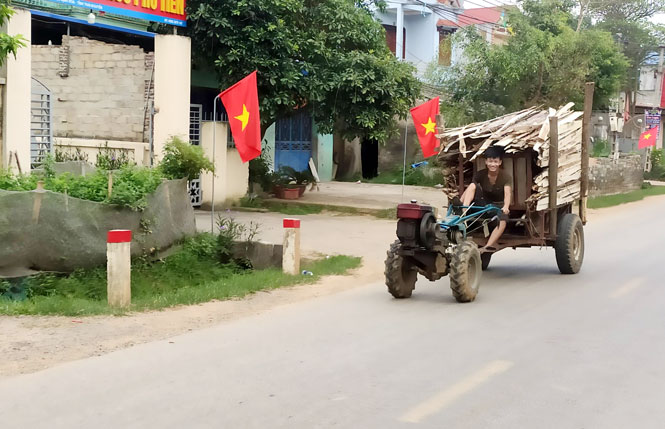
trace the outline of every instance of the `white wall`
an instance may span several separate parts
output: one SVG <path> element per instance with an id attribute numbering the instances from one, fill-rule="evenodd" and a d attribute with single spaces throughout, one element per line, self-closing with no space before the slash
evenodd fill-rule
<path id="1" fill-rule="evenodd" d="M 215 123 L 207 121 L 202 123 L 201 136 L 201 146 L 206 156 L 214 162 L 216 171 L 214 175 L 214 208 L 229 207 L 234 202 L 246 195 L 248 188 L 248 180 L 249 174 L 248 163 L 242 163 L 236 149 L 227 147 L 228 123 Z M 213 175 L 209 173 L 201 174 L 202 207 L 207 208 L 212 207 L 213 183 Z M 213 159 L 213 128 L 215 132 L 215 155 Z"/>
<path id="2" fill-rule="evenodd" d="M 155 40 L 155 69 L 154 96 L 155 108 L 159 110 L 154 119 L 154 152 L 156 161 L 161 158 L 162 152 L 166 141 L 172 136 L 178 136 L 185 140 L 189 139 L 190 80 L 191 60 L 191 40 L 187 37 L 172 35 L 156 35 Z"/>
<path id="3" fill-rule="evenodd" d="M 31 80 L 31 14 L 26 10 L 16 8 L 16 12 L 3 27 L 2 31 L 10 35 L 21 34 L 26 41 L 26 46 L 19 49 L 16 58 L 12 55 L 8 56 L 2 71 L 2 75 L 6 80 L 3 93 L 3 107 L 2 158 L 2 167 L 12 166 L 12 169 L 16 167 L 16 159 L 9 160 L 9 152 L 17 153 L 22 170 L 25 174 L 30 171 L 30 162 Z"/>
<path id="4" fill-rule="evenodd" d="M 404 20 L 406 31 L 406 60 L 410 62 L 416 66 L 420 75 L 423 74 L 428 64 L 432 61 L 438 59 L 438 33 L 436 29 L 437 15 L 431 13 L 427 15 L 406 15 Z"/>

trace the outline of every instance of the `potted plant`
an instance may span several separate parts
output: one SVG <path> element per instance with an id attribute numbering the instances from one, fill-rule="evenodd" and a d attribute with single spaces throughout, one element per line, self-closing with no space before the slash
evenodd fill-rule
<path id="1" fill-rule="evenodd" d="M 291 167 L 283 166 L 278 170 L 272 174 L 273 191 L 278 198 L 291 199 L 299 198 L 303 195 L 308 184 L 312 182 L 313 178 L 311 174 L 308 170 L 298 172 Z"/>

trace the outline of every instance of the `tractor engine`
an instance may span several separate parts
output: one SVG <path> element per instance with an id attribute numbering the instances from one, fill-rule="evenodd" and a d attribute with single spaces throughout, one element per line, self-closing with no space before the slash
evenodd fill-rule
<path id="1" fill-rule="evenodd" d="M 424 247 L 429 250 L 433 249 L 436 239 L 436 220 L 432 206 L 418 204 L 413 202 L 409 203 L 399 204 L 397 208 L 397 216 L 398 220 L 397 227 L 397 235 L 403 247 L 408 248 Z"/>

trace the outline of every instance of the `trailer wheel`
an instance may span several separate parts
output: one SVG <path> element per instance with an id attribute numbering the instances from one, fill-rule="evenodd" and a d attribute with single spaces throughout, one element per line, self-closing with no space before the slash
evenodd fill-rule
<path id="1" fill-rule="evenodd" d="M 482 264 L 482 270 L 484 271 L 488 269 L 491 260 L 492 254 L 493 253 L 488 252 L 486 252 L 480 255 Z"/>
<path id="2" fill-rule="evenodd" d="M 581 268 L 584 256 L 584 234 L 582 222 L 577 215 L 568 213 L 562 217 L 558 227 L 557 236 L 554 247 L 556 256 L 557 266 L 562 274 L 575 274 L 579 272 Z"/>
<path id="3" fill-rule="evenodd" d="M 414 266 L 397 253 L 400 246 L 400 241 L 396 240 L 390 246 L 385 263 L 385 277 L 388 290 L 394 297 L 399 299 L 411 297 L 417 277 L 417 272 Z"/>
<path id="4" fill-rule="evenodd" d="M 480 254 L 477 245 L 471 241 L 465 241 L 458 245 L 453 254 L 452 261 L 450 267 L 450 284 L 453 295 L 458 302 L 472 302 L 476 297 L 478 291 L 482 274 L 482 263 Z"/>

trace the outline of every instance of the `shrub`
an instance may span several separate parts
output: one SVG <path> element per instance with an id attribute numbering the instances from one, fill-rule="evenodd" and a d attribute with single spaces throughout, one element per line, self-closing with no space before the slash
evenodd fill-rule
<path id="1" fill-rule="evenodd" d="M 57 146 L 55 148 L 55 162 L 79 161 L 83 161 L 88 162 L 88 154 L 84 152 L 78 147 L 73 150 L 71 148 L 67 149 Z"/>
<path id="2" fill-rule="evenodd" d="M 189 180 L 198 178 L 202 171 L 214 172 L 214 164 L 205 156 L 201 147 L 188 143 L 177 137 L 172 137 L 166 144 L 164 151 L 164 156 L 159 166 L 166 178 L 173 179 L 187 178 Z"/>
<path id="3" fill-rule="evenodd" d="M 266 152 L 265 147 L 260 156 L 249 161 L 249 178 L 248 180 L 250 184 L 254 183 L 259 184 L 264 191 L 270 190 L 271 180 L 270 166 L 271 160 L 270 155 Z"/>
<path id="4" fill-rule="evenodd" d="M 131 161 L 126 150 L 109 148 L 107 142 L 102 148 L 101 146 L 96 159 L 96 167 L 103 170 L 117 170 L 129 165 L 134 165 L 135 163 Z"/>
<path id="5" fill-rule="evenodd" d="M 67 193 L 69 196 L 91 201 L 118 205 L 130 208 L 137 211 L 145 208 L 147 201 L 146 196 L 155 191 L 164 178 L 160 170 L 156 169 L 127 165 L 113 173 L 113 183 L 112 194 L 108 196 L 108 186 L 109 172 L 102 170 L 98 170 L 94 173 L 86 176 L 74 176 L 68 173 L 57 175 L 45 174 L 41 177 L 34 175 L 16 175 L 4 170 L 0 170 L 0 189 L 15 191 L 28 191 L 36 189 L 38 179 L 43 179 L 45 189 L 61 193 Z M 48 162 L 45 162 L 45 172 L 48 172 Z"/>
<path id="6" fill-rule="evenodd" d="M 611 149 L 610 145 L 608 141 L 603 139 L 595 139 L 593 143 L 592 153 L 589 155 L 596 158 L 600 157 L 607 157 L 610 155 Z"/>
<path id="7" fill-rule="evenodd" d="M 250 242 L 254 240 L 260 229 L 259 224 L 255 222 L 251 222 L 247 226 L 236 222 L 233 218 L 227 217 L 219 216 L 216 223 L 219 230 L 217 238 L 218 252 L 219 258 L 222 263 L 226 263 L 230 262 L 232 258 L 233 241 L 245 241 Z"/>

